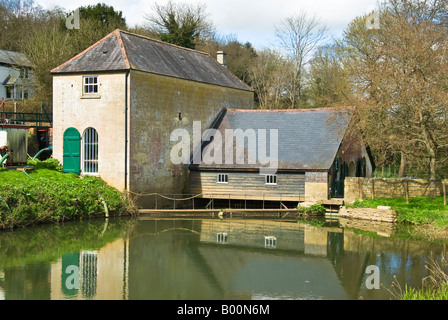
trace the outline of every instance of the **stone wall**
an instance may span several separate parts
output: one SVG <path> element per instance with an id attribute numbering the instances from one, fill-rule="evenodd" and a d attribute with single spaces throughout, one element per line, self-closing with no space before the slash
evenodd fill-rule
<path id="1" fill-rule="evenodd" d="M 305 172 L 305 197 L 306 201 L 311 201 L 328 200 L 328 172 Z"/>
<path id="2" fill-rule="evenodd" d="M 246 91 L 153 74 L 132 70 L 130 78 L 131 87 L 130 116 L 130 138 L 129 142 L 130 154 L 130 163 L 129 182 L 130 190 L 137 193 L 161 193 L 178 194 L 189 190 L 189 172 L 186 163 L 175 164 L 171 161 L 170 154 L 172 147 L 176 145 L 179 141 L 171 141 L 171 133 L 176 129 L 184 129 L 189 133 L 190 143 L 190 155 L 193 155 L 193 125 L 195 121 L 200 121 L 202 132 L 211 127 L 223 108 L 254 109 L 254 95 L 252 91 Z"/>
<path id="3" fill-rule="evenodd" d="M 369 178 L 346 177 L 344 184 L 344 197 L 346 201 L 352 201 L 359 197 L 360 199 L 367 198 L 383 198 L 406 197 L 406 191 L 408 197 L 415 197 L 428 196 L 430 192 L 430 185 L 428 180 L 420 179 L 403 179 Z M 440 180 L 435 183 L 435 191 L 436 195 L 442 195 L 442 184 Z"/>
<path id="4" fill-rule="evenodd" d="M 358 219 L 354 219 L 339 217 L 338 221 L 341 227 L 345 229 L 350 228 L 371 232 L 374 232 L 381 236 L 388 237 L 397 233 L 398 228 L 396 223 L 392 223 L 388 222 L 367 220 Z M 348 232 L 344 229 L 344 233 Z"/>
<path id="5" fill-rule="evenodd" d="M 124 190 L 125 164 L 125 73 L 93 74 L 98 76 L 99 93 L 92 97 L 83 96 L 83 74 L 53 75 L 53 157 L 63 163 L 63 136 L 66 129 L 71 127 L 76 128 L 82 137 L 86 129 L 93 128 L 97 131 L 99 143 L 98 158 L 99 156 L 98 176 L 104 179 L 109 184 L 120 190 Z"/>
<path id="6" fill-rule="evenodd" d="M 356 219 L 394 223 L 397 222 L 397 211 L 392 210 L 388 207 L 383 208 L 379 207 L 377 209 L 373 208 L 348 208 L 344 206 L 340 209 L 339 214 L 340 217 Z"/>

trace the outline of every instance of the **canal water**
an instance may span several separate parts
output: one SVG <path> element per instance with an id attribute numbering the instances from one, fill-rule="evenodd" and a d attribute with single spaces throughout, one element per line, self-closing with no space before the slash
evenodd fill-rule
<path id="1" fill-rule="evenodd" d="M 393 284 L 398 282 L 402 286 L 420 287 L 423 278 L 429 275 L 427 267 L 431 259 L 441 259 L 446 253 L 446 245 L 436 245 L 395 237 L 390 225 L 374 226 L 378 231 L 369 230 L 372 226 L 364 224 L 364 231 L 355 230 L 349 222 L 327 219 L 304 221 L 277 219 L 250 219 L 186 218 L 166 219 L 150 217 L 102 219 L 32 227 L 25 229 L 0 232 L 0 299 L 23 299 L 58 300 L 66 299 L 171 300 L 198 300 L 335 299 L 342 300 L 365 299 L 393 299 Z"/>

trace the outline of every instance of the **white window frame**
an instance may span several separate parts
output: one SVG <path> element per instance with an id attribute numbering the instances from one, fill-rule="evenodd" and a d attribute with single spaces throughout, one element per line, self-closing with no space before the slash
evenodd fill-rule
<path id="1" fill-rule="evenodd" d="M 83 173 L 90 175 L 98 175 L 99 171 L 99 152 L 98 133 L 96 129 L 89 127 L 84 131 L 83 136 L 83 144 L 82 142 L 83 150 Z"/>
<path id="2" fill-rule="evenodd" d="M 99 87 L 98 76 L 83 76 L 82 85 L 82 91 L 83 95 L 98 95 L 99 93 Z M 96 88 L 96 93 L 95 91 Z"/>
<path id="3" fill-rule="evenodd" d="M 228 184 L 228 174 L 218 174 L 217 177 L 217 183 L 220 184 Z"/>
<path id="4" fill-rule="evenodd" d="M 227 243 L 228 234 L 224 232 L 219 232 L 221 233 L 217 233 L 217 243 Z"/>
<path id="5" fill-rule="evenodd" d="M 276 248 L 277 242 L 277 237 L 275 236 L 265 236 L 265 248 Z"/>
<path id="6" fill-rule="evenodd" d="M 277 185 L 277 175 L 265 175 L 265 185 Z"/>

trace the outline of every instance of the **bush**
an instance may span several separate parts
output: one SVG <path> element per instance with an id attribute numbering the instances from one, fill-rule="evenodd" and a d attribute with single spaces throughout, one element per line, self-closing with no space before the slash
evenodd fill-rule
<path id="1" fill-rule="evenodd" d="M 41 161 L 37 159 L 32 160 L 34 159 L 29 158 L 27 162 L 28 165 L 31 166 L 36 169 L 45 169 L 54 170 L 60 172 L 62 172 L 62 167 L 58 160 L 53 158 L 50 158 L 44 161 Z"/>
<path id="2" fill-rule="evenodd" d="M 322 215 L 324 215 L 326 212 L 326 208 L 319 204 L 314 204 L 309 207 L 303 207 L 299 205 L 297 207 L 298 211 L 303 214 Z"/>

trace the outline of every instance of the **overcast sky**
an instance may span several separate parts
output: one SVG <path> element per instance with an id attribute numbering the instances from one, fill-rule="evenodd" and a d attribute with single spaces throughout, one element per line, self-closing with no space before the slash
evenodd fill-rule
<path id="1" fill-rule="evenodd" d="M 241 43 L 250 42 L 259 49 L 270 47 L 275 40 L 275 26 L 279 25 L 281 20 L 294 15 L 305 10 L 310 15 L 316 15 L 328 26 L 330 36 L 339 37 L 349 22 L 356 17 L 371 12 L 376 6 L 378 0 L 205 0 L 178 0 L 173 2 L 202 3 L 206 4 L 207 11 L 218 32 L 224 35 L 234 35 Z M 169 0 L 146 1 L 142 0 L 98 0 L 112 6 L 115 10 L 122 11 L 128 25 L 132 26 L 145 23 L 144 14 L 153 12 L 154 3 L 163 4 Z M 38 4 L 46 10 L 54 6 L 59 6 L 67 10 L 74 10 L 78 7 L 97 3 L 90 0 L 34 0 Z"/>

